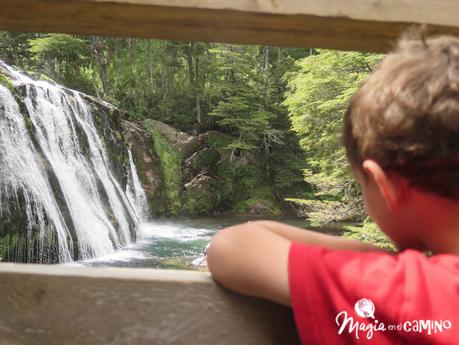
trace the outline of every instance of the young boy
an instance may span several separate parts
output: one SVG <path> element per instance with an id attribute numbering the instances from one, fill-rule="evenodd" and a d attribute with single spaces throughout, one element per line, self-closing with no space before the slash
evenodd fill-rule
<path id="1" fill-rule="evenodd" d="M 384 252 L 366 243 L 317 233 L 270 221 L 256 221 L 224 229 L 214 237 L 208 253 L 208 266 L 215 280 L 226 287 L 245 294 L 262 297 L 292 307 L 297 327 L 303 344 L 417 344 L 459 344 L 459 39 L 444 36 L 430 39 L 402 39 L 394 52 L 388 55 L 352 99 L 344 119 L 343 140 L 354 175 L 361 186 L 368 214 L 400 249 L 397 253 Z M 422 253 L 428 249 L 434 254 L 429 258 Z"/>

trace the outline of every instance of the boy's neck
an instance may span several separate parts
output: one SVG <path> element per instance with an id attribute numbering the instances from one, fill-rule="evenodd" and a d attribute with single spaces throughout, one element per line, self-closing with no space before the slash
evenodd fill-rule
<path id="1" fill-rule="evenodd" d="M 415 217 L 417 226 L 416 232 L 418 233 L 420 239 L 426 248 L 436 254 L 446 254 L 446 253 L 459 255 L 459 201 L 449 199 L 428 193 L 422 192 L 415 192 L 413 196 L 412 211 L 412 216 Z"/>

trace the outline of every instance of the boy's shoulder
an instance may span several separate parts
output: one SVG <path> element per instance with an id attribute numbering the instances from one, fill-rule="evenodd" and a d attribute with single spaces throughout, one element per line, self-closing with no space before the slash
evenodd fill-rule
<path id="1" fill-rule="evenodd" d="M 459 328 L 459 319 L 456 315 L 459 308 L 459 255 L 439 255 L 428 258 L 423 253 L 413 250 L 408 250 L 395 254 L 384 252 L 356 252 L 345 250 L 334 250 L 296 243 L 291 244 L 289 256 L 289 281 L 292 305 L 299 332 L 304 343 L 319 344 L 326 338 L 328 344 L 341 343 L 345 340 L 352 344 L 356 339 L 356 335 L 366 338 L 371 330 L 373 343 L 382 344 L 394 344 L 394 339 L 403 339 L 404 344 L 419 344 L 420 339 L 439 339 L 432 344 L 453 344 L 453 332 L 447 327 L 455 325 Z M 428 328 L 414 336 L 407 321 L 430 320 L 443 328 L 433 335 L 428 333 Z M 373 317 L 366 317 L 365 311 L 372 311 Z M 352 327 L 363 328 L 357 334 Z M 385 326 L 385 331 L 372 328 Z M 387 329 L 394 325 L 396 330 Z"/>

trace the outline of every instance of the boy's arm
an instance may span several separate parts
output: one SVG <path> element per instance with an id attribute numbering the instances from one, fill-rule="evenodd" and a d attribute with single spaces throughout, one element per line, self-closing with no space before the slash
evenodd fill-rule
<path id="1" fill-rule="evenodd" d="M 357 251 L 372 251 L 381 249 L 362 242 L 314 232 L 272 221 L 256 221 L 223 229 L 215 236 L 208 251 L 208 265 L 214 279 L 224 286 L 241 293 L 266 298 L 285 305 L 290 305 L 290 295 L 288 277 L 288 258 L 290 245 L 292 241 L 335 249 L 343 249 Z"/>

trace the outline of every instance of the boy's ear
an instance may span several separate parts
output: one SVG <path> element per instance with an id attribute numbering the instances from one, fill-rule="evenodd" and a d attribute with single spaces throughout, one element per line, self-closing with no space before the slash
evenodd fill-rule
<path id="1" fill-rule="evenodd" d="M 400 177 L 396 175 L 385 172 L 378 163 L 372 160 L 365 160 L 362 164 L 363 171 L 368 175 L 368 178 L 372 179 L 378 188 L 385 201 L 387 205 L 390 209 L 394 209 L 401 200 L 405 192 L 406 186 L 405 181 Z"/>

